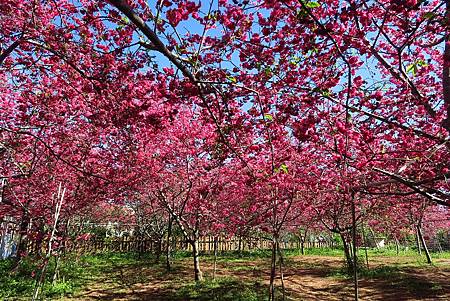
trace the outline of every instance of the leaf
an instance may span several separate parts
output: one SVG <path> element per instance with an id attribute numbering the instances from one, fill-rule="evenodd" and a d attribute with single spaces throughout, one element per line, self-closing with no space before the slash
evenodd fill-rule
<path id="1" fill-rule="evenodd" d="M 124 16 L 121 18 L 122 22 L 124 22 L 126 24 L 130 24 L 130 21 L 128 17 Z"/>
<path id="2" fill-rule="evenodd" d="M 320 4 L 318 2 L 314 1 L 311 1 L 306 3 L 306 7 L 311 8 L 315 8 L 320 7 Z"/>
<path id="3" fill-rule="evenodd" d="M 428 65 L 425 61 L 421 60 L 419 60 L 416 62 L 417 66 L 423 67 L 427 67 Z"/>
<path id="4" fill-rule="evenodd" d="M 288 173 L 288 169 L 287 165 L 283 163 L 282 165 L 281 163 L 280 170 L 283 171 L 286 175 Z"/>
<path id="5" fill-rule="evenodd" d="M 412 73 L 413 76 L 415 76 L 417 71 L 417 66 L 414 62 L 413 64 L 408 65 L 406 71 L 408 73 Z"/>
<path id="6" fill-rule="evenodd" d="M 418 67 L 427 67 L 428 65 L 425 61 L 421 60 L 418 60 L 413 63 L 407 66 L 406 72 L 408 73 L 412 73 L 413 76 L 415 76 L 418 70 Z"/>
<path id="7" fill-rule="evenodd" d="M 229 75 L 225 77 L 227 78 L 227 79 L 233 83 L 236 83 L 237 81 L 238 80 L 234 77 Z"/>
<path id="8" fill-rule="evenodd" d="M 273 121 L 273 116 L 271 114 L 267 113 L 265 113 L 264 116 L 265 119 L 269 119 L 267 120 Z"/>

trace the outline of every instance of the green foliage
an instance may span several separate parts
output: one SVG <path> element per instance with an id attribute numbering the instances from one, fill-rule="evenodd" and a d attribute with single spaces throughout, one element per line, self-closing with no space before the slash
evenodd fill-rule
<path id="1" fill-rule="evenodd" d="M 45 295 L 49 297 L 55 297 L 59 296 L 61 297 L 72 294 L 74 293 L 75 289 L 72 283 L 63 281 L 59 281 L 61 282 L 57 282 L 54 284 L 47 284 L 44 289 Z"/>
<path id="2" fill-rule="evenodd" d="M 26 294 L 32 291 L 33 285 L 34 283 L 32 277 L 31 277 L 34 267 L 32 263 L 29 259 L 23 260 L 20 265 L 14 268 L 14 263 L 13 259 L 7 259 L 5 260 L 0 260 L 0 299 L 6 299 L 8 298 Z"/>
<path id="3" fill-rule="evenodd" d="M 424 61 L 422 60 L 418 60 L 407 66 L 406 71 L 408 73 L 412 73 L 413 76 L 417 76 L 416 75 L 420 67 L 426 67 L 429 65 Z"/>
<path id="4" fill-rule="evenodd" d="M 374 268 L 370 268 L 362 267 L 359 270 L 359 275 L 360 277 L 369 278 L 382 278 L 386 279 L 392 277 L 393 277 L 399 274 L 401 269 L 397 266 L 393 266 L 389 265 L 390 266 L 378 266 Z"/>
<path id="5" fill-rule="evenodd" d="M 310 1 L 306 3 L 306 7 L 311 8 L 315 8 L 320 7 L 320 4 L 316 1 Z"/>
<path id="6" fill-rule="evenodd" d="M 265 113 L 264 116 L 264 118 L 268 120 L 273 121 L 273 116 L 269 113 Z"/>
<path id="7" fill-rule="evenodd" d="M 226 78 L 232 83 L 236 83 L 237 81 L 238 80 L 234 77 L 230 75 L 227 75 Z"/>

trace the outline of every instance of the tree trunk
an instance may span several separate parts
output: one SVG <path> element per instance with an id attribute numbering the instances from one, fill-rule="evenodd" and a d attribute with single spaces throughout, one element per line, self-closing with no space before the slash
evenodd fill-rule
<path id="1" fill-rule="evenodd" d="M 443 69 L 442 76 L 443 90 L 444 106 L 447 106 L 447 116 L 443 123 L 443 127 L 450 133 L 450 1 L 446 1 L 446 10 L 444 22 L 445 28 L 446 28 L 445 33 L 445 40 L 443 60 Z"/>
<path id="2" fill-rule="evenodd" d="M 300 245 L 301 255 L 302 255 L 306 254 L 304 252 L 304 247 L 306 238 L 306 234 L 303 236 L 301 232 L 301 230 L 299 234 L 299 239 Z"/>
<path id="3" fill-rule="evenodd" d="M 171 270 L 171 245 L 172 227 L 173 220 L 170 216 L 169 218 L 168 225 L 167 237 L 166 244 L 166 270 L 169 271 Z"/>
<path id="4" fill-rule="evenodd" d="M 218 237 L 216 236 L 214 236 L 213 249 L 214 254 L 213 267 L 213 279 L 214 281 L 216 277 L 217 263 L 217 257 L 218 241 Z"/>
<path id="5" fill-rule="evenodd" d="M 364 246 L 365 252 L 366 262 L 366 266 L 368 270 L 369 268 L 368 251 L 367 252 L 368 246 L 368 244 L 366 238 L 365 232 L 364 225 L 362 225 L 362 234 Z"/>
<path id="6" fill-rule="evenodd" d="M 417 233 L 420 240 L 422 244 L 427 260 L 427 262 L 428 264 L 432 264 L 432 260 L 428 249 L 424 238 L 422 234 L 421 228 L 420 224 L 418 225 L 417 226 Z"/>
<path id="7" fill-rule="evenodd" d="M 272 247 L 271 266 L 270 278 L 269 289 L 269 301 L 275 301 L 275 288 L 274 284 L 276 273 L 276 267 L 277 251 L 277 247 L 276 240 L 277 239 L 273 238 L 272 243 Z"/>
<path id="8" fill-rule="evenodd" d="M 396 253 L 397 257 L 399 254 L 399 242 L 397 238 L 398 237 L 394 237 L 396 245 Z"/>
<path id="9" fill-rule="evenodd" d="M 155 262 L 158 263 L 160 262 L 162 251 L 162 245 L 163 237 L 159 237 L 161 236 L 157 237 L 156 246 L 156 255 Z"/>
<path id="10" fill-rule="evenodd" d="M 416 229 L 415 234 L 416 240 L 416 244 L 419 255 L 422 255 L 420 241 L 418 230 L 417 226 Z"/>
<path id="11" fill-rule="evenodd" d="M 376 249 L 379 249 L 377 241 L 375 234 L 375 233 L 371 227 L 369 225 L 368 227 L 370 232 L 372 236 L 375 246 Z"/>
<path id="12" fill-rule="evenodd" d="M 194 277 L 195 281 L 199 282 L 203 281 L 203 277 L 202 273 L 200 269 L 199 254 L 199 248 L 198 239 L 196 236 L 191 242 L 193 248 L 194 266 Z"/>
<path id="13" fill-rule="evenodd" d="M 279 262 L 280 276 L 282 287 L 282 299 L 283 301 L 286 299 L 285 290 L 284 277 L 283 268 L 284 262 L 282 253 L 279 242 L 277 239 L 277 249 L 279 258 Z"/>
<path id="14" fill-rule="evenodd" d="M 16 258 L 16 263 L 19 263 L 22 257 L 23 257 L 27 250 L 27 241 L 28 243 L 27 234 L 30 220 L 27 214 L 24 213 L 19 228 L 19 239 Z"/>
<path id="15" fill-rule="evenodd" d="M 345 257 L 346 258 L 347 268 L 350 273 L 352 270 L 352 260 L 348 243 L 346 240 L 344 233 L 340 232 L 339 232 L 343 245 Z"/>
<path id="16" fill-rule="evenodd" d="M 354 297 L 355 301 L 359 301 L 358 277 L 358 272 L 357 251 L 357 246 L 356 229 L 357 231 L 356 224 L 356 213 L 354 193 L 352 193 L 352 202 L 351 206 L 352 216 L 352 241 L 353 249 L 352 247 L 353 259 L 353 266 L 354 288 Z"/>
<path id="17" fill-rule="evenodd" d="M 52 279 L 52 285 L 54 286 L 56 283 L 59 277 L 59 272 L 60 260 L 60 256 L 59 254 L 56 258 L 55 256 L 55 267 Z"/>

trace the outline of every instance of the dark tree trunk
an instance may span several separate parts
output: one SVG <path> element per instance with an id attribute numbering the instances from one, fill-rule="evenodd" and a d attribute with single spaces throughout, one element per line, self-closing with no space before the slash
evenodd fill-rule
<path id="1" fill-rule="evenodd" d="M 158 237 L 156 243 L 156 255 L 155 262 L 158 263 L 160 262 L 162 251 L 162 243 L 163 239 L 162 237 Z"/>
<path id="2" fill-rule="evenodd" d="M 277 249 L 279 258 L 279 262 L 280 276 L 282 288 L 282 300 L 284 301 L 286 298 L 285 290 L 284 277 L 283 268 L 284 262 L 281 248 L 280 247 L 279 241 L 277 241 Z"/>
<path id="3" fill-rule="evenodd" d="M 214 254 L 213 269 L 213 278 L 215 281 L 216 276 L 217 264 L 218 242 L 218 237 L 216 236 L 214 236 L 213 249 Z"/>
<path id="4" fill-rule="evenodd" d="M 172 227 L 173 220 L 170 216 L 169 218 L 168 225 L 167 237 L 166 244 L 166 270 L 169 271 L 171 270 L 171 245 Z"/>
<path id="5" fill-rule="evenodd" d="M 19 228 L 19 239 L 16 258 L 16 261 L 18 264 L 26 252 L 27 250 L 27 244 L 28 242 L 27 235 L 30 219 L 27 214 L 24 214 L 21 221 Z"/>
<path id="6" fill-rule="evenodd" d="M 304 249 L 305 240 L 302 238 L 300 238 L 300 242 L 301 254 L 303 255 L 305 254 Z"/>
<path id="7" fill-rule="evenodd" d="M 349 246 L 347 241 L 343 232 L 339 232 L 343 244 L 345 259 L 346 259 L 347 267 L 348 271 L 351 272 L 352 270 L 352 265 L 353 265 Z"/>
<path id="8" fill-rule="evenodd" d="M 355 301 L 359 301 L 358 277 L 358 271 L 357 250 L 357 245 L 356 230 L 357 232 L 356 223 L 356 214 L 354 193 L 352 193 L 352 202 L 351 206 L 352 216 L 352 241 L 353 249 L 352 247 L 353 259 L 353 266 L 354 290 L 354 297 Z"/>
<path id="9" fill-rule="evenodd" d="M 273 237 L 272 243 L 272 247 L 271 266 L 270 278 L 269 289 L 269 301 L 275 301 L 275 283 L 276 269 L 277 249 L 277 239 Z"/>
<path id="10" fill-rule="evenodd" d="M 377 241 L 376 236 L 372 228 L 370 226 L 368 227 L 373 239 L 375 246 L 376 249 L 378 249 L 378 245 Z"/>
<path id="11" fill-rule="evenodd" d="M 240 234 L 238 237 L 238 252 L 240 258 L 242 255 L 242 237 Z"/>
<path id="12" fill-rule="evenodd" d="M 446 10 L 444 24 L 446 29 L 445 32 L 445 41 L 443 61 L 443 70 L 442 74 L 443 90 L 444 103 L 447 108 L 447 116 L 443 123 L 444 128 L 450 133 L 450 1 L 446 1 Z"/>

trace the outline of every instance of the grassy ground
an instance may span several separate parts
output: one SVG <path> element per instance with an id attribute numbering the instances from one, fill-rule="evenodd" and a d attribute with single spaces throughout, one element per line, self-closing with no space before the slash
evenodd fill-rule
<path id="1" fill-rule="evenodd" d="M 212 269 L 213 257 L 203 255 L 201 263 L 206 281 L 200 284 L 193 282 L 192 261 L 188 253 L 182 252 L 176 254 L 172 271 L 167 272 L 163 264 L 155 263 L 154 258 L 147 256 L 139 257 L 135 254 L 103 254 L 79 256 L 69 256 L 62 261 L 59 280 L 53 286 L 50 281 L 54 265 L 51 263 L 44 291 L 47 299 L 86 300 L 266 300 L 269 273 L 270 251 L 258 251 L 256 252 L 228 252 L 219 256 L 216 281 L 212 280 Z M 412 250 L 402 250 L 397 257 L 395 250 L 385 249 L 381 250 L 368 250 L 369 266 L 360 270 L 360 293 L 363 300 L 450 300 L 450 252 L 433 254 L 434 264 L 430 266 L 426 264 L 425 258 L 419 256 Z M 343 267 L 343 251 L 338 249 L 307 249 L 305 255 L 300 255 L 299 250 L 285 250 L 285 260 L 284 276 L 287 300 L 342 300 L 351 299 L 353 291 L 352 280 Z M 0 261 L 0 300 L 29 300 L 34 284 L 32 276 L 39 269 L 32 259 L 27 259 L 15 270 L 11 273 L 12 261 L 6 260 Z M 365 261 L 364 251 L 360 250 L 360 259 Z"/>

